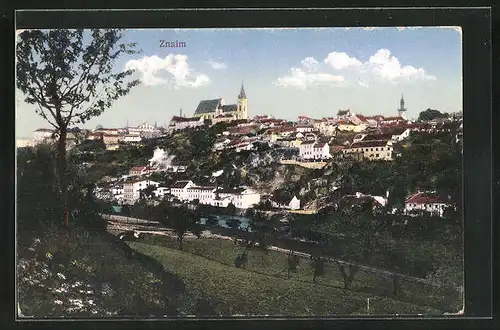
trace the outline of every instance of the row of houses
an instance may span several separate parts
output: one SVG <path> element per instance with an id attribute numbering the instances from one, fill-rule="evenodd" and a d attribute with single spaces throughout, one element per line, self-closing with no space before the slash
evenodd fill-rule
<path id="1" fill-rule="evenodd" d="M 452 203 L 432 192 L 417 192 L 408 197 L 405 201 L 403 212 L 405 215 L 415 216 L 425 212 L 435 216 L 443 217 L 446 209 L 450 207 L 454 207 Z M 374 204 L 374 208 L 383 207 L 387 205 L 389 195 L 383 196 L 376 196 L 364 194 L 359 192 L 353 195 L 345 195 L 336 203 L 337 207 L 343 200 L 350 199 L 356 199 L 360 200 L 364 199 L 368 199 L 372 200 Z M 392 212 L 396 212 L 395 208 Z"/>
<path id="2" fill-rule="evenodd" d="M 247 187 L 241 187 L 229 190 L 213 186 L 198 186 L 192 180 L 178 181 L 170 187 L 161 187 L 158 182 L 144 178 L 133 178 L 127 180 L 120 185 L 113 186 L 110 191 L 114 199 L 122 202 L 125 204 L 133 204 L 141 198 L 141 192 L 150 187 L 154 188 L 151 191 L 153 196 L 160 199 L 167 198 L 171 200 L 177 199 L 184 202 L 192 202 L 196 200 L 201 204 L 219 207 L 227 207 L 231 204 L 240 209 L 246 209 L 252 207 L 260 202 L 260 194 Z"/>
<path id="3" fill-rule="evenodd" d="M 76 127 L 68 129 L 67 138 L 68 149 L 85 140 L 98 140 L 103 142 L 108 150 L 118 149 L 119 143 L 138 143 L 145 139 L 159 137 L 162 133 L 162 129 L 145 122 L 136 127 L 114 128 L 98 128 L 94 130 L 82 129 Z M 54 141 L 58 136 L 54 129 L 40 128 L 33 132 L 32 144 L 35 145 L 47 142 Z"/>

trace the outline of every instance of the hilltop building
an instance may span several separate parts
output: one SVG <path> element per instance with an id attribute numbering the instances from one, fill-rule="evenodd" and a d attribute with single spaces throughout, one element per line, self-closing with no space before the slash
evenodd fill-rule
<path id="1" fill-rule="evenodd" d="M 225 118 L 224 121 L 231 120 L 244 119 L 248 119 L 248 100 L 242 83 L 240 92 L 237 99 L 237 104 L 232 104 L 226 105 L 223 98 L 214 99 L 210 100 L 201 100 L 193 116 L 193 117 L 213 120 L 214 119 L 218 119 Z"/>

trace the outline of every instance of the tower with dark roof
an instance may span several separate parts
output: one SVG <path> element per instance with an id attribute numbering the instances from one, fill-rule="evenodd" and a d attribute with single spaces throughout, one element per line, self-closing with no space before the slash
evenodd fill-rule
<path id="1" fill-rule="evenodd" d="M 405 101 L 403 95 L 402 96 L 400 102 L 400 108 L 397 109 L 398 113 L 398 114 L 400 117 L 404 117 L 404 113 L 408 110 L 405 107 Z"/>
<path id="2" fill-rule="evenodd" d="M 247 119 L 248 117 L 248 110 L 247 112 L 248 101 L 244 88 L 243 82 L 242 81 L 240 92 L 238 96 L 237 103 L 237 119 Z"/>

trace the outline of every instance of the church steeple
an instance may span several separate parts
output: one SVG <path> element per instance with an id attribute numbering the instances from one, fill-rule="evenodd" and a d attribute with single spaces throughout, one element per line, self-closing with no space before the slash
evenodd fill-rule
<path id="1" fill-rule="evenodd" d="M 404 94 L 402 94 L 400 102 L 400 107 L 401 108 L 397 109 L 398 113 L 399 116 L 403 116 L 407 109 L 405 107 L 405 101 L 403 95 Z"/>
<path id="2" fill-rule="evenodd" d="M 248 117 L 248 111 L 247 107 L 248 105 L 248 101 L 244 88 L 243 83 L 242 81 L 240 93 L 238 94 L 237 104 L 236 119 L 247 119 Z"/>
<path id="3" fill-rule="evenodd" d="M 244 88 L 243 82 L 242 80 L 241 88 L 240 92 L 238 96 L 238 99 L 245 99 L 247 98 L 246 95 Z"/>

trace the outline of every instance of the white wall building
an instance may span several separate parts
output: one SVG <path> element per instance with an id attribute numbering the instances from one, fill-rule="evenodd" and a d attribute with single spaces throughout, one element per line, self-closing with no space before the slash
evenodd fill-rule
<path id="1" fill-rule="evenodd" d="M 300 201 L 295 195 L 291 200 L 289 204 L 288 203 L 288 208 L 292 210 L 296 210 L 300 209 Z"/>
<path id="2" fill-rule="evenodd" d="M 405 202 L 405 208 L 404 210 L 406 214 L 411 213 L 414 211 L 426 211 L 434 215 L 443 216 L 445 210 L 450 204 L 442 200 L 438 197 L 430 194 L 419 192 L 409 197 Z"/>
<path id="3" fill-rule="evenodd" d="M 162 198 L 166 195 L 170 193 L 170 188 L 163 187 L 159 187 L 153 192 L 156 195 L 154 196 L 158 198 Z"/>
<path id="4" fill-rule="evenodd" d="M 168 128 L 170 132 L 178 130 L 182 130 L 188 128 L 192 128 L 202 126 L 204 125 L 204 120 L 202 117 L 198 118 L 189 118 L 174 116 L 171 120 L 169 124 L 169 128 Z"/>
<path id="5" fill-rule="evenodd" d="M 128 143 L 132 143 L 141 142 L 142 138 L 140 135 L 130 134 L 128 134 L 121 137 L 121 141 Z"/>
<path id="6" fill-rule="evenodd" d="M 159 187 L 159 183 L 154 181 L 148 180 L 132 180 L 124 183 L 124 190 L 123 194 L 124 198 L 124 202 L 130 204 L 134 204 L 140 197 L 140 191 L 147 188 L 149 186 Z"/>
<path id="7" fill-rule="evenodd" d="M 37 144 L 45 142 L 49 140 L 50 140 L 54 133 L 54 130 L 50 129 L 41 128 L 34 131 L 33 140 L 34 144 Z"/>
<path id="8" fill-rule="evenodd" d="M 178 198 L 180 200 L 188 200 L 188 193 L 187 189 L 196 185 L 193 182 L 189 180 L 190 181 L 178 181 L 173 185 L 170 188 L 171 192 L 170 193 L 174 196 Z"/>
<path id="9" fill-rule="evenodd" d="M 190 201 L 198 200 L 200 204 L 210 205 L 220 207 L 226 207 L 231 203 L 237 208 L 244 209 L 249 208 L 260 202 L 260 194 L 246 187 L 237 188 L 229 191 L 224 190 L 220 188 L 216 191 L 215 186 L 197 186 L 191 181 L 179 181 L 171 187 L 171 194 L 183 201 Z"/>
<path id="10" fill-rule="evenodd" d="M 299 149 L 299 155 L 301 159 L 308 160 L 323 160 L 331 158 L 330 149 L 329 145 L 326 143 L 320 143 L 313 141 L 307 141 L 300 144 Z"/>

